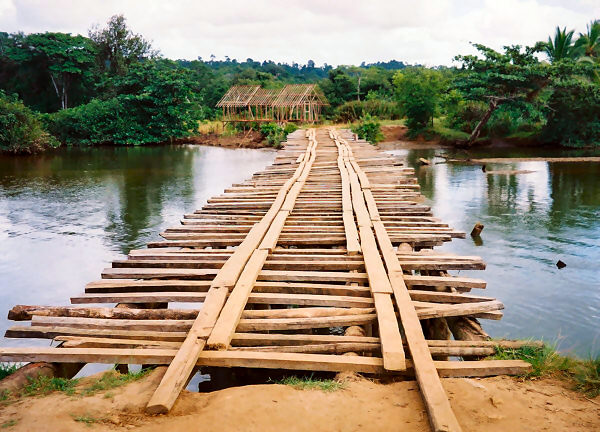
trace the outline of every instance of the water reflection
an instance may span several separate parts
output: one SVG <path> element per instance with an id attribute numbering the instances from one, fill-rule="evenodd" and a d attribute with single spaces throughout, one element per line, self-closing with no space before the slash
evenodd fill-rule
<path id="1" fill-rule="evenodd" d="M 169 226 L 176 225 L 183 214 L 199 208 L 212 196 L 220 193 L 232 183 L 242 181 L 272 162 L 275 153 L 267 150 L 238 150 L 193 146 L 107 148 L 62 150 L 33 157 L 18 157 L 0 156 L 0 280 L 2 331 L 9 325 L 5 318 L 7 309 L 16 304 L 68 304 L 70 296 L 82 292 L 85 283 L 99 278 L 101 269 L 114 259 L 134 248 L 142 247 L 149 241 L 158 239 L 158 232 Z M 2 340 L 1 344 L 19 345 L 19 341 Z"/>
<path id="2" fill-rule="evenodd" d="M 454 241 L 444 246 L 445 250 L 466 255 L 481 255 L 489 265 L 485 272 L 460 272 L 475 277 L 485 277 L 489 287 L 481 294 L 499 298 L 506 306 L 504 318 L 500 321 L 485 321 L 484 327 L 495 337 L 527 338 L 532 337 L 558 342 L 561 349 L 573 351 L 581 355 L 600 352 L 600 270 L 600 163 L 563 163 L 525 162 L 510 164 L 487 164 L 487 174 L 478 165 L 446 164 L 443 159 L 435 156 L 448 152 L 442 150 L 395 150 L 390 152 L 405 156 L 415 169 L 424 194 L 428 199 L 436 216 L 455 227 L 468 233 L 478 220 L 485 225 L 481 244 L 477 244 L 470 238 Z M 536 149 L 494 151 L 480 149 L 468 156 L 472 157 L 575 156 L 573 154 L 543 151 Z M 523 174 L 492 174 L 488 171 L 527 170 L 534 172 Z M 420 166 L 418 161 L 421 157 L 433 160 L 432 166 Z M 559 258 L 568 265 L 559 271 L 555 264 Z"/>

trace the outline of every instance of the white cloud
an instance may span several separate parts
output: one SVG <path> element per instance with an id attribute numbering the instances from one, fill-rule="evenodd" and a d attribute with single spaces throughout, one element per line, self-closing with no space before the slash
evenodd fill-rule
<path id="1" fill-rule="evenodd" d="M 200 0 L 102 0 L 0 0 L 0 30 L 33 32 L 58 31 L 86 34 L 89 27 L 95 23 L 103 24 L 113 14 L 124 13 L 134 31 L 154 41 L 154 45 L 170 58 L 209 58 L 212 53 L 222 59 L 225 55 L 242 60 L 247 58 L 304 63 L 310 58 L 320 64 L 325 62 L 336 65 L 394 59 L 431 65 L 450 64 L 455 54 L 472 52 L 469 41 L 477 42 L 499 48 L 507 44 L 532 44 L 538 40 L 545 40 L 557 25 L 584 32 L 586 23 L 595 18 L 600 18 L 600 2 L 592 0 L 564 1 L 544 0 L 430 0 L 426 1 L 376 0 L 365 1 L 349 0 L 304 0 L 297 2 L 278 0 L 231 0 L 227 2 Z"/>

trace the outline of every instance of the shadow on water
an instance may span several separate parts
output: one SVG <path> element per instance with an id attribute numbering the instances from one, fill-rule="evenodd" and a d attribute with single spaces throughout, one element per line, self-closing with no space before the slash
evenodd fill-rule
<path id="1" fill-rule="evenodd" d="M 457 163 L 448 164 L 435 155 L 450 155 L 445 149 L 418 150 L 391 150 L 390 153 L 406 156 L 410 167 L 414 167 L 422 189 L 435 215 L 452 226 L 468 233 L 478 220 L 486 226 L 479 239 L 456 240 L 443 246 L 443 250 L 461 254 L 482 256 L 488 265 L 485 272 L 453 272 L 457 274 L 487 279 L 488 288 L 480 294 L 499 298 L 505 304 L 504 317 L 501 321 L 485 321 L 484 326 L 493 337 L 540 338 L 550 342 L 558 342 L 560 348 L 583 356 L 600 353 L 600 222 L 600 163 L 567 163 L 525 162 L 487 165 L 488 174 L 483 172 L 481 166 Z M 479 149 L 469 157 L 579 156 L 581 152 L 533 149 Z M 530 170 L 527 174 L 488 173 L 507 170 Z M 434 161 L 432 166 L 420 166 L 419 157 Z M 559 270 L 555 264 L 560 259 L 568 266 Z"/>

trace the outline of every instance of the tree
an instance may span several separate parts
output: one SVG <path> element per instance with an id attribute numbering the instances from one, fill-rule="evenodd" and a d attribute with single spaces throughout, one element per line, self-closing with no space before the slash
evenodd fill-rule
<path id="1" fill-rule="evenodd" d="M 8 57 L 16 63 L 28 64 L 31 68 L 44 71 L 50 79 L 53 88 L 59 101 L 62 109 L 68 108 L 69 102 L 69 94 L 71 86 L 74 80 L 83 78 L 90 75 L 95 53 L 94 48 L 88 39 L 82 36 L 74 36 L 64 33 L 45 33 L 30 34 L 17 40 L 14 46 L 9 49 Z"/>
<path id="2" fill-rule="evenodd" d="M 552 92 L 546 107 L 546 114 L 547 120 L 542 132 L 542 140 L 549 143 L 572 147 L 579 147 L 593 145 L 600 145 L 600 87 L 593 79 L 599 67 L 596 63 L 570 60 L 561 62 L 555 67 L 552 73 Z"/>
<path id="3" fill-rule="evenodd" d="M 353 98 L 356 94 L 355 89 L 356 87 L 351 77 L 343 67 L 339 67 L 328 71 L 328 80 L 323 80 L 321 87 L 332 106 L 337 106 Z"/>
<path id="4" fill-rule="evenodd" d="M 189 69 L 178 67 L 175 62 L 164 60 L 151 60 L 131 65 L 126 75 L 112 77 L 111 87 L 115 89 L 115 95 L 105 100 L 95 99 L 87 104 L 52 114 L 48 120 L 49 130 L 65 144 L 89 145 L 107 143 L 132 145 L 151 143 L 157 143 L 188 136 L 198 129 L 198 120 L 202 117 L 201 102 L 194 75 Z"/>
<path id="5" fill-rule="evenodd" d="M 49 147 L 54 147 L 58 145 L 58 142 L 44 130 L 41 123 L 36 115 L 20 101 L 14 96 L 8 96 L 2 91 L 0 91 L 0 151 L 16 153 L 31 153 L 43 150 Z"/>
<path id="6" fill-rule="evenodd" d="M 596 20 L 588 24 L 586 33 L 580 33 L 578 38 L 574 44 L 574 48 L 578 54 L 592 60 L 597 62 L 600 61 L 600 21 Z"/>
<path id="7" fill-rule="evenodd" d="M 553 40 L 550 36 L 544 47 L 544 49 L 551 63 L 564 59 L 577 57 L 577 51 L 574 46 L 572 41 L 574 33 L 573 29 L 567 33 L 566 28 L 561 29 L 557 26 Z"/>
<path id="8" fill-rule="evenodd" d="M 124 75 L 132 64 L 146 58 L 153 58 L 159 56 L 159 52 L 151 47 L 151 43 L 138 34 L 134 34 L 127 26 L 126 19 L 123 15 L 114 15 L 109 20 L 105 28 L 101 29 L 96 26 L 91 28 L 88 33 L 90 38 L 96 46 L 98 63 L 102 69 L 107 69 L 111 74 Z"/>
<path id="9" fill-rule="evenodd" d="M 394 76 L 393 81 L 396 88 L 396 93 L 399 105 L 402 112 L 407 118 L 407 125 L 411 133 L 415 134 L 427 128 L 429 124 L 432 120 L 439 102 L 440 93 L 443 86 L 443 82 L 441 74 L 437 71 L 420 67 L 404 69 L 397 72 Z"/>
<path id="10" fill-rule="evenodd" d="M 361 81 L 363 77 L 364 69 L 355 66 L 351 66 L 348 70 L 349 74 L 355 78 L 356 78 L 356 91 L 357 101 L 360 101 L 361 89 Z"/>
<path id="11" fill-rule="evenodd" d="M 483 45 L 474 44 L 475 48 L 484 56 L 482 57 L 471 55 L 455 57 L 455 60 L 462 62 L 462 70 L 454 81 L 453 86 L 466 100 L 487 102 L 488 108 L 466 142 L 471 146 L 479 136 L 482 129 L 486 124 L 495 110 L 502 104 L 510 104 L 517 106 L 532 103 L 542 89 L 549 85 L 551 68 L 538 60 L 535 54 L 545 49 L 544 43 L 539 43 L 532 47 L 527 47 L 523 49 L 518 45 L 504 47 L 504 53 L 500 53 Z"/>

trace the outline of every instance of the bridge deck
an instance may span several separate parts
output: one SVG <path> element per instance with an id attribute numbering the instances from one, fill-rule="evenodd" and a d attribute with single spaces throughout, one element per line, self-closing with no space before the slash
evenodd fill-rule
<path id="1" fill-rule="evenodd" d="M 452 275 L 448 271 L 485 269 L 480 257 L 439 254 L 431 249 L 455 237 L 465 237 L 434 217 L 422 199 L 413 170 L 364 141 L 351 139 L 347 131 L 319 129 L 292 133 L 272 165 L 241 184 L 235 184 L 192 214 L 185 215 L 182 223 L 161 233 L 164 241 L 150 243 L 147 249 L 131 251 L 127 260 L 119 260 L 102 272 L 102 280 L 87 284 L 84 294 L 70 298 L 74 306 L 15 306 L 8 317 L 31 324 L 9 327 L 6 338 L 49 338 L 61 343 L 57 348 L 1 348 L 0 360 L 78 363 L 153 364 L 170 365 L 147 409 L 154 413 L 169 411 L 196 366 L 268 368 L 325 371 L 352 371 L 373 374 L 405 374 L 417 377 L 433 430 L 460 430 L 438 377 L 477 376 L 523 373 L 530 365 L 520 361 L 450 361 L 448 357 L 482 358 L 495 352 L 495 345 L 516 345 L 510 342 L 443 340 L 426 339 L 423 330 L 435 322 L 447 328 L 446 319 L 482 318 L 501 319 L 503 306 L 497 299 L 472 294 L 470 290 L 486 288 L 483 280 Z M 177 303 L 199 303 L 199 308 L 177 308 Z"/>

